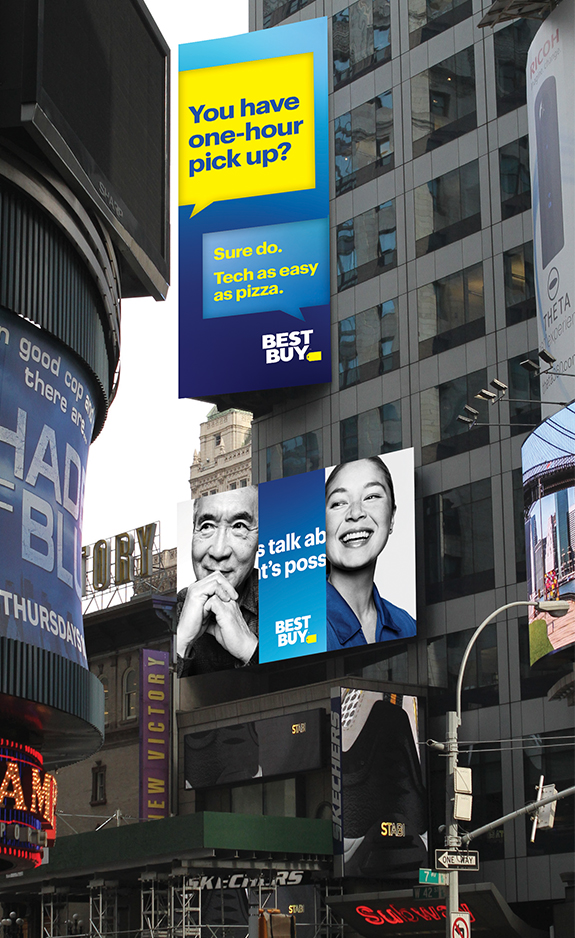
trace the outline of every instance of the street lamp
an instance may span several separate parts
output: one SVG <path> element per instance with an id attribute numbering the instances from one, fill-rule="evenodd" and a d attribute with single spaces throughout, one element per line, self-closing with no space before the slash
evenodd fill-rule
<path id="1" fill-rule="evenodd" d="M 461 701 L 464 672 L 472 649 L 477 639 L 486 626 L 502 612 L 514 607 L 525 606 L 534 606 L 537 611 L 547 613 L 555 617 L 562 617 L 569 611 L 570 605 L 568 601 L 555 600 L 517 601 L 503 605 L 492 613 L 478 626 L 470 639 L 463 655 L 459 670 L 456 688 L 456 709 L 447 713 L 447 732 L 445 745 L 434 743 L 433 748 L 440 749 L 448 754 L 447 772 L 447 798 L 446 849 L 461 849 L 462 841 L 455 816 L 455 771 L 458 765 L 458 730 L 461 723 Z M 446 938 L 451 938 L 452 921 L 459 913 L 459 872 L 455 869 L 449 871 L 448 906 L 446 920 Z"/>
<path id="2" fill-rule="evenodd" d="M 22 932 L 22 927 L 24 923 L 24 919 L 19 917 L 16 912 L 12 911 L 8 917 L 3 918 L 0 922 L 4 929 L 4 938 L 21 938 Z"/>

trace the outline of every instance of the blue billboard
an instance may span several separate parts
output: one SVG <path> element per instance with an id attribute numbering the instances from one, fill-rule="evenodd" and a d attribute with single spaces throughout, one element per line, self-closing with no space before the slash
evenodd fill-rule
<path id="1" fill-rule="evenodd" d="M 327 20 L 322 18 L 229 38 L 180 46 L 179 74 L 179 397 L 196 397 L 331 382 L 328 145 Z"/>
<path id="2" fill-rule="evenodd" d="M 87 456 L 94 425 L 95 411 L 93 383 L 63 346 L 22 318 L 0 308 L 0 635 L 39 646 L 87 667 L 81 608 L 82 585 L 81 530 Z"/>
<path id="3" fill-rule="evenodd" d="M 413 450 L 408 449 L 263 483 L 205 495 L 179 506 L 178 527 L 178 585 L 177 632 L 178 674 L 182 677 L 362 647 L 370 644 L 410 638 L 416 634 L 414 488 Z"/>

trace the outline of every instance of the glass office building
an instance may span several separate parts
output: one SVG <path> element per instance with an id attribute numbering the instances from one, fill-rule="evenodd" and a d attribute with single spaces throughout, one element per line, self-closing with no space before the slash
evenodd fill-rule
<path id="1" fill-rule="evenodd" d="M 418 637 L 415 643 L 337 656 L 324 666 L 340 678 L 354 676 L 427 687 L 427 735 L 442 740 L 461 656 L 472 629 L 497 606 L 527 597 L 520 448 L 525 436 L 540 421 L 539 386 L 519 364 L 537 352 L 525 80 L 526 52 L 539 25 L 536 20 L 519 19 L 491 30 L 477 27 L 489 4 L 474 0 L 250 0 L 250 29 L 259 29 L 319 16 L 328 16 L 333 87 L 331 102 L 332 384 L 286 391 L 285 399 L 255 419 L 253 431 L 253 478 L 259 482 L 411 446 L 415 448 Z M 562 660 L 530 669 L 526 619 L 521 613 L 502 616 L 484 631 L 465 673 L 462 764 L 473 767 L 474 811 L 471 828 L 511 811 L 533 798 L 540 773 L 561 788 L 573 784 L 572 713 L 566 699 L 553 699 L 552 685 L 573 666 Z M 475 880 L 490 880 L 530 922 L 565 892 L 561 874 L 572 868 L 573 810 L 570 798 L 558 803 L 556 827 L 530 840 L 530 823 L 522 818 L 477 841 L 482 867 Z M 443 846 L 445 764 L 441 757 L 430 755 L 431 845 Z M 508 385 L 511 402 L 491 406 L 474 398 L 495 376 Z M 456 418 L 467 402 L 481 413 L 472 430 Z M 294 683 L 305 679 L 293 670 Z"/>

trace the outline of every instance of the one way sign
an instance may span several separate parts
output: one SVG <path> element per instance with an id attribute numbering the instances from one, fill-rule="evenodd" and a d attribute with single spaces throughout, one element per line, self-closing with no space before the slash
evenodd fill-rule
<path id="1" fill-rule="evenodd" d="M 435 854 L 435 869 L 440 871 L 445 870 L 468 870 L 475 871 L 479 869 L 479 855 L 478 851 L 468 851 L 446 850 L 436 849 Z"/>

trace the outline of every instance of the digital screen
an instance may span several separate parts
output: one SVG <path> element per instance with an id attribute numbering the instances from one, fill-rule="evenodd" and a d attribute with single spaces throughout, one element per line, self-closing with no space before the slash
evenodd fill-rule
<path id="1" fill-rule="evenodd" d="M 342 687 L 332 698 L 331 722 L 332 800 L 332 821 L 336 876 L 394 879 L 417 875 L 418 869 L 428 865 L 428 821 L 427 800 L 419 751 L 419 711 L 417 698 L 389 692 L 380 693 Z"/>
<path id="2" fill-rule="evenodd" d="M 46 649 L 88 668 L 82 618 L 82 517 L 87 457 L 95 420 L 94 390 L 91 378 L 78 365 L 76 358 L 47 334 L 16 315 L 0 310 L 0 541 L 2 548 L 0 584 L 4 602 L 0 605 L 0 635 Z"/>
<path id="3" fill-rule="evenodd" d="M 575 643 L 575 405 L 571 404 L 543 422 L 526 440 L 522 447 L 522 458 L 528 599 L 532 601 L 541 600 L 569 600 L 570 612 L 559 618 L 529 609 L 529 631 L 530 663 L 534 664 L 539 658 Z"/>
<path id="4" fill-rule="evenodd" d="M 293 774 L 320 768 L 322 764 L 321 737 L 321 727 L 325 717 L 324 710 L 316 709 L 187 734 L 184 738 L 185 758 L 185 787 L 196 789 L 222 784 L 230 784 L 251 779 Z"/>
<path id="5" fill-rule="evenodd" d="M 273 481 L 205 496 L 178 506 L 178 582 L 177 627 L 178 672 L 181 677 L 278 661 L 413 637 L 416 633 L 414 488 L 413 450 L 408 449 Z"/>
<path id="6" fill-rule="evenodd" d="M 328 141 L 327 22 L 325 17 L 226 39 L 180 45 L 179 90 L 180 397 L 196 397 L 331 382 Z"/>

